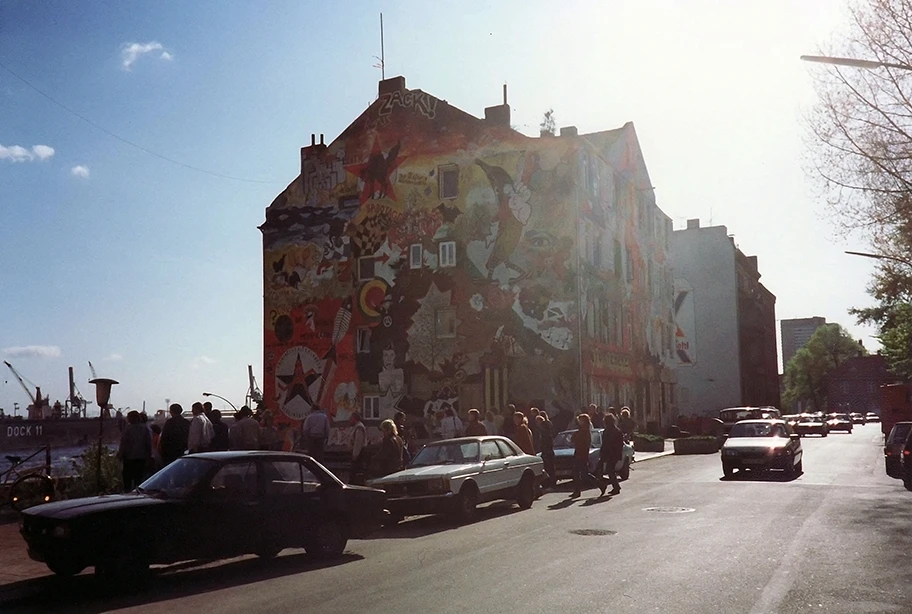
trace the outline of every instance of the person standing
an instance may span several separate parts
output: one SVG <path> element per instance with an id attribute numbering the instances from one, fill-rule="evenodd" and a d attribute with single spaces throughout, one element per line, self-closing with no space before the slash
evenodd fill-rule
<path id="1" fill-rule="evenodd" d="M 501 428 L 501 435 L 502 435 L 513 440 L 513 436 L 515 429 L 515 421 L 514 416 L 517 410 L 514 404 L 508 404 L 503 413 L 503 420 Z"/>
<path id="2" fill-rule="evenodd" d="M 281 443 L 278 430 L 274 425 L 274 418 L 271 411 L 267 410 L 262 415 L 263 426 L 260 428 L 259 439 L 260 448 L 263 450 L 281 450 Z"/>
<path id="3" fill-rule="evenodd" d="M 488 410 L 485 414 L 485 420 L 481 422 L 485 427 L 487 434 L 495 434 L 499 431 L 494 411 Z"/>
<path id="4" fill-rule="evenodd" d="M 193 416 L 190 421 L 187 447 L 191 454 L 207 451 L 210 444 L 214 436 L 214 430 L 211 423 L 204 413 L 204 409 L 202 403 L 194 402 L 191 409 Z"/>
<path id="5" fill-rule="evenodd" d="M 462 436 L 464 426 L 462 422 L 456 414 L 452 407 L 447 407 L 444 412 L 444 417 L 441 422 L 440 427 L 442 439 L 450 439 Z"/>
<path id="6" fill-rule="evenodd" d="M 619 494 L 621 490 L 616 472 L 616 465 L 622 459 L 624 442 L 623 434 L 617 425 L 616 417 L 609 413 L 606 418 L 606 424 L 605 429 L 602 434 L 602 443 L 600 451 L 600 464 L 602 468 L 602 472 L 606 473 L 612 485 L 611 495 Z"/>
<path id="7" fill-rule="evenodd" d="M 142 482 L 147 466 L 151 463 L 152 455 L 152 445 L 151 434 L 147 426 L 141 422 L 140 416 L 138 411 L 133 410 L 127 413 L 127 425 L 123 432 L 117 454 L 122 463 L 123 492 L 130 492 Z"/>
<path id="8" fill-rule="evenodd" d="M 324 451 L 330 435 L 330 422 L 328 417 L 320 406 L 315 405 L 312 412 L 307 416 L 302 425 L 302 435 L 303 443 L 308 455 L 319 462 L 323 462 L 324 458 Z"/>
<path id="9" fill-rule="evenodd" d="M 625 437 L 632 438 L 636 430 L 637 426 L 635 421 L 631 416 L 630 408 L 625 406 L 621 410 L 618 426 Z"/>
<path id="10" fill-rule="evenodd" d="M 538 448 L 541 452 L 541 456 L 544 464 L 544 469 L 547 475 L 546 481 L 547 486 L 553 486 L 555 482 L 556 469 L 555 468 L 555 457 L 553 445 L 553 434 L 550 421 L 546 419 L 546 413 L 543 411 L 535 418 L 538 426 L 537 431 L 539 435 L 539 441 Z"/>
<path id="11" fill-rule="evenodd" d="M 229 431 L 229 445 L 231 450 L 257 450 L 260 448 L 259 439 L 260 432 L 259 425 L 253 417 L 251 409 L 245 405 L 240 409 L 235 417 L 235 422 Z"/>
<path id="12" fill-rule="evenodd" d="M 516 411 L 513 416 L 514 431 L 512 439 L 520 448 L 525 454 L 535 455 L 535 448 L 532 433 L 528 426 L 525 415 L 522 412 Z"/>
<path id="13" fill-rule="evenodd" d="M 489 434 L 484 424 L 479 420 L 480 416 L 480 411 L 474 408 L 468 411 L 468 422 L 466 426 L 465 433 L 466 436 L 483 436 Z"/>
<path id="14" fill-rule="evenodd" d="M 589 457 L 591 445 L 591 421 L 588 414 L 582 413 L 577 418 L 578 429 L 572 433 L 571 440 L 574 446 L 574 491 L 569 498 L 577 498 L 581 496 L 581 491 L 589 484 L 596 484 L 603 496 L 608 486 L 604 480 L 591 474 L 589 470 Z"/>
<path id="15" fill-rule="evenodd" d="M 383 437 L 380 448 L 376 454 L 375 461 L 375 477 L 381 477 L 401 470 L 403 465 L 402 460 L 402 456 L 403 444 L 401 439 L 398 435 L 398 430 L 394 422 L 388 419 L 383 421 L 380 426 Z"/>
<path id="16" fill-rule="evenodd" d="M 351 413 L 350 424 L 352 428 L 352 457 L 350 483 L 355 484 L 365 484 L 365 474 L 364 465 L 366 458 L 366 428 L 362 421 L 360 413 L 356 411 Z"/>
<path id="17" fill-rule="evenodd" d="M 162 430 L 160 441 L 160 448 L 163 466 L 166 466 L 184 454 L 187 448 L 190 424 L 188 420 L 183 417 L 183 411 L 180 404 L 175 403 L 170 406 L 169 411 L 171 418 L 167 420 Z"/>
<path id="18" fill-rule="evenodd" d="M 213 437 L 209 449 L 212 451 L 226 451 L 230 448 L 229 431 L 229 427 L 221 420 L 221 412 L 218 410 L 212 410 L 208 416 L 212 425 L 213 431 Z M 205 413 L 205 405 L 204 410 Z"/>

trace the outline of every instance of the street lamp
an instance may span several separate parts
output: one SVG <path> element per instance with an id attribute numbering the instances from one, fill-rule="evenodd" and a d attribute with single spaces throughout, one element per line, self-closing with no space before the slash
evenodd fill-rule
<path id="1" fill-rule="evenodd" d="M 96 464 L 96 483 L 100 495 L 103 491 L 102 466 L 101 457 L 102 455 L 104 419 L 104 412 L 110 399 L 112 386 L 119 383 L 115 380 L 108 378 L 95 378 L 88 382 L 95 385 L 96 395 L 96 403 L 98 404 L 100 412 L 99 419 L 99 434 Z"/>
<path id="2" fill-rule="evenodd" d="M 212 396 L 222 400 L 229 404 L 233 408 L 236 414 L 239 411 L 237 407 L 226 398 L 216 394 L 209 392 L 203 392 L 203 397 L 208 397 Z"/>
<path id="3" fill-rule="evenodd" d="M 851 58 L 803 55 L 799 58 L 804 61 L 834 65 L 846 66 L 866 69 L 891 68 L 908 71 L 912 71 L 912 66 L 903 64 L 866 60 Z"/>
<path id="4" fill-rule="evenodd" d="M 912 267 L 912 262 L 901 258 L 888 255 L 851 251 L 845 251 L 846 254 L 859 256 L 873 259 L 893 261 Z"/>

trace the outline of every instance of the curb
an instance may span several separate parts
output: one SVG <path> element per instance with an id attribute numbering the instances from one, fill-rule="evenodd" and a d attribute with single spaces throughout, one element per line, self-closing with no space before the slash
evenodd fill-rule
<path id="1" fill-rule="evenodd" d="M 653 459 L 660 458 L 672 455 L 675 455 L 674 450 L 653 454 L 645 458 L 637 459 L 635 456 L 634 460 L 634 464 L 648 461 Z"/>

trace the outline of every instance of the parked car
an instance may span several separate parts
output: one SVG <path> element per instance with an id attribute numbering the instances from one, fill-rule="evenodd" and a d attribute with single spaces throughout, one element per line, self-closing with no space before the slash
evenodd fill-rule
<path id="1" fill-rule="evenodd" d="M 866 421 L 866 422 L 875 423 L 879 423 L 880 419 L 879 415 L 873 412 L 868 412 L 865 417 Z"/>
<path id="2" fill-rule="evenodd" d="M 828 415 L 827 424 L 828 431 L 843 431 L 851 434 L 853 431 L 853 424 L 848 415 L 839 413 L 832 413 Z"/>
<path id="3" fill-rule="evenodd" d="M 33 507 L 23 512 L 22 534 L 27 543 L 30 558 L 44 562 L 56 575 L 74 575 L 91 565 L 100 577 L 133 578 L 141 576 L 151 564 L 196 559 L 220 559 L 252 553 L 269 559 L 288 547 L 302 547 L 316 556 L 337 556 L 343 552 L 349 537 L 364 537 L 382 524 L 386 497 L 381 490 L 345 485 L 320 464 L 304 454 L 262 451 L 236 451 L 194 454 L 180 458 L 148 478 L 133 493 L 65 500 Z"/>
<path id="4" fill-rule="evenodd" d="M 789 426 L 793 428 L 797 425 L 801 418 L 800 414 L 795 414 L 791 415 L 783 415 L 782 418 Z"/>
<path id="5" fill-rule="evenodd" d="M 803 452 L 799 436 L 791 431 L 787 424 L 781 420 L 747 420 L 735 423 L 721 448 L 721 459 L 724 476 L 731 476 L 735 470 L 756 470 L 781 469 L 789 476 L 795 476 L 803 472 Z"/>
<path id="6" fill-rule="evenodd" d="M 904 486 L 907 490 L 912 491 L 912 433 L 911 431 L 905 440 L 900 454 L 901 472 L 901 476 Z"/>
<path id="7" fill-rule="evenodd" d="M 903 447 L 907 438 L 912 430 L 912 421 L 902 421 L 894 424 L 890 432 L 886 438 L 884 447 L 885 467 L 886 474 L 891 477 L 898 479 L 902 479 L 902 455 Z"/>
<path id="8" fill-rule="evenodd" d="M 866 419 L 865 415 L 857 412 L 853 412 L 849 414 L 851 421 L 855 424 L 859 424 L 863 425 L 866 423 Z"/>
<path id="9" fill-rule="evenodd" d="M 729 432 L 733 425 L 739 421 L 751 419 L 781 419 L 781 411 L 774 407 L 763 406 L 765 407 L 740 407 L 726 408 L 719 411 L 719 418 L 723 423 L 723 428 L 725 435 Z"/>
<path id="10" fill-rule="evenodd" d="M 794 430 L 799 436 L 803 436 L 811 434 L 818 434 L 823 437 L 827 437 L 829 431 L 826 419 L 824 418 L 823 414 L 802 414 L 797 424 L 795 425 Z"/>
<path id="11" fill-rule="evenodd" d="M 554 439 L 553 444 L 555 456 L 555 482 L 573 478 L 574 447 L 571 438 L 577 429 L 561 431 Z M 622 481 L 629 478 L 630 467 L 634 460 L 634 446 L 630 443 L 625 441 L 621 460 L 616 463 L 615 470 Z M 589 456 L 589 471 L 594 474 L 598 468 L 603 429 L 592 429 Z"/>
<path id="12" fill-rule="evenodd" d="M 514 500 L 523 510 L 531 507 L 544 473 L 542 458 L 524 453 L 510 439 L 498 436 L 480 436 L 450 439 L 429 443 L 416 455 L 407 469 L 367 482 L 370 486 L 385 490 L 387 495 L 387 508 L 390 513 L 389 523 L 394 523 L 409 515 L 432 514 L 449 514 L 464 522 L 474 520 L 477 504 L 495 500 Z"/>

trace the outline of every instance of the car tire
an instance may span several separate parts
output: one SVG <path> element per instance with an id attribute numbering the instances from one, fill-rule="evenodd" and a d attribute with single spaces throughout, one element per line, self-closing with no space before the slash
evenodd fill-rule
<path id="1" fill-rule="evenodd" d="M 56 575 L 62 577 L 72 577 L 82 572 L 87 567 L 84 563 L 70 556 L 62 555 L 63 556 L 48 557 L 46 564 L 50 571 Z"/>
<path id="2" fill-rule="evenodd" d="M 305 547 L 305 551 L 313 556 L 320 558 L 333 558 L 343 555 L 348 540 L 344 525 L 338 521 L 326 519 L 320 522 L 314 527 Z"/>
<path id="3" fill-rule="evenodd" d="M 821 437 L 825 437 L 824 438 L 828 436 L 828 432 L 827 431 L 823 431 L 821 434 Z"/>
<path id="4" fill-rule="evenodd" d="M 534 478 L 531 474 L 527 473 L 521 479 L 517 489 L 517 493 L 516 502 L 521 509 L 527 509 L 531 508 L 535 498 Z"/>
<path id="5" fill-rule="evenodd" d="M 723 463 L 722 465 L 723 473 L 724 477 L 730 477 L 734 474 L 734 469 L 731 465 L 727 463 Z"/>
<path id="6" fill-rule="evenodd" d="M 630 460 L 631 459 L 627 458 L 618 474 L 619 480 L 625 481 L 629 479 L 630 471 Z"/>
<path id="7" fill-rule="evenodd" d="M 470 523 L 474 520 L 477 514 L 478 492 L 474 484 L 469 483 L 462 486 L 459 494 L 456 500 L 456 505 L 455 516 L 458 521 L 465 524 Z"/>

